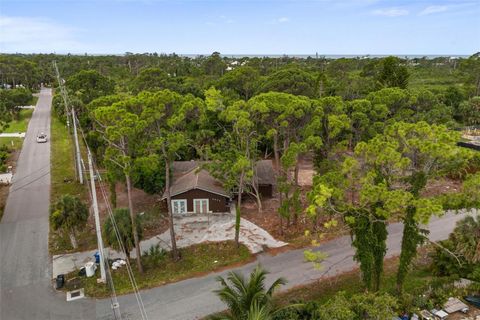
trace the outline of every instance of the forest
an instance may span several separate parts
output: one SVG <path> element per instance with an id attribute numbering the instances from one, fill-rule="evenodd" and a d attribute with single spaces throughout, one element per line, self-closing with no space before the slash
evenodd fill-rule
<path id="1" fill-rule="evenodd" d="M 41 85 L 56 87 L 53 102 L 54 117 L 62 123 L 78 121 L 98 165 L 105 171 L 113 206 L 116 202 L 116 184 L 126 185 L 128 208 L 117 214 L 125 217 L 125 248 L 137 248 L 136 267 L 140 274 L 146 263 L 140 252 L 141 222 L 131 195 L 133 187 L 154 195 L 167 194 L 166 219 L 170 227 L 172 247 L 171 258 L 174 263 L 186 258 L 176 247 L 169 190 L 173 162 L 179 160 L 199 160 L 231 190 L 237 190 L 235 244 L 239 244 L 240 219 L 243 215 L 242 195 L 252 199 L 259 216 L 265 208 L 256 184 L 255 164 L 261 159 L 272 159 L 277 179 L 277 208 L 278 234 L 288 233 L 289 229 L 299 230 L 315 246 L 327 230 L 343 225 L 350 233 L 361 275 L 362 291 L 356 294 L 341 292 L 325 302 L 291 301 L 280 303 L 272 298 L 273 290 L 285 282 L 280 278 L 269 291 L 264 288 L 265 270 L 255 269 L 248 281 L 236 274 L 220 281 L 219 297 L 231 310 L 219 317 L 236 319 L 384 319 L 443 300 L 437 296 L 429 301 L 417 301 L 407 281 L 419 252 L 429 251 L 429 267 L 438 277 L 465 278 L 480 282 L 480 217 L 462 220 L 448 240 L 432 243 L 424 226 L 432 218 L 450 210 L 478 208 L 480 204 L 480 152 L 458 146 L 465 131 L 480 127 L 480 52 L 466 58 L 443 57 L 406 59 L 397 57 L 328 59 L 321 57 L 239 58 L 223 56 L 216 52 L 209 56 L 187 57 L 172 55 L 126 53 L 122 56 L 60 55 L 0 55 L 0 129 L 15 116 L 15 106 L 26 102 Z M 388 224 L 398 220 L 404 224 L 400 255 L 395 263 L 394 284 L 390 291 L 383 291 L 387 248 Z M 51 226 L 61 230 L 73 222 L 59 215 L 61 208 L 82 200 L 74 194 L 60 194 L 52 203 Z M 315 173 L 312 187 L 307 190 L 299 185 L 300 158 L 312 157 Z M 72 120 L 58 86 L 52 61 L 57 64 L 69 97 L 69 106 L 75 108 L 77 120 Z M 431 192 L 432 186 L 445 180 L 454 181 L 459 187 L 456 192 Z M 305 259 L 320 268 L 325 257 L 321 252 L 305 249 Z M 82 229 L 88 217 L 85 208 L 75 212 L 75 228 Z"/>

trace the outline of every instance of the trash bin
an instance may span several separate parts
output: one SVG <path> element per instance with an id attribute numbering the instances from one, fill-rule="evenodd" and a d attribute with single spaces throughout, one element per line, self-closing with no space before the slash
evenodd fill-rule
<path id="1" fill-rule="evenodd" d="M 100 255 L 98 251 L 94 254 L 95 259 L 95 263 L 98 264 L 100 263 Z"/>
<path id="2" fill-rule="evenodd" d="M 62 274 L 58 275 L 57 274 L 56 281 L 56 289 L 60 289 L 63 288 L 65 281 L 65 276 Z"/>
<path id="3" fill-rule="evenodd" d="M 87 277 L 91 277 L 94 276 L 96 268 L 96 264 L 93 262 L 89 262 L 85 264 L 85 268 L 86 274 Z"/>

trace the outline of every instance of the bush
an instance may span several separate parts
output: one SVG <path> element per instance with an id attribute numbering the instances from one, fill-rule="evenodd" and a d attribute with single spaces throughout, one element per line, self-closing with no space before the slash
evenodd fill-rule
<path id="1" fill-rule="evenodd" d="M 143 256 L 145 257 L 144 261 L 147 266 L 151 267 L 156 267 L 160 265 L 160 263 L 164 261 L 167 255 L 167 251 L 166 250 L 162 248 L 157 244 L 158 245 L 152 245 L 148 251 L 144 251 Z"/>
<path id="2" fill-rule="evenodd" d="M 291 306 L 280 310 L 274 314 L 272 320 L 302 320 L 306 319 L 313 320 L 322 320 L 319 314 L 320 306 L 317 302 L 307 302 L 309 303 L 302 304 L 297 306 Z M 294 305 L 297 303 L 293 303 Z"/>
<path id="3" fill-rule="evenodd" d="M 6 162 L 9 155 L 9 153 L 8 148 L 4 145 L 2 146 L 0 146 L 0 172 L 5 172 L 6 170 Z"/>

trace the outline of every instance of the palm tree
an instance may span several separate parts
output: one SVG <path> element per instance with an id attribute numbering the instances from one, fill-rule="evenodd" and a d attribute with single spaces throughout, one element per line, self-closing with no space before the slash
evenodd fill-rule
<path id="1" fill-rule="evenodd" d="M 120 240 L 123 246 L 125 255 L 126 255 L 127 259 L 130 259 L 130 252 L 135 246 L 135 242 L 131 224 L 131 218 L 128 209 L 124 208 L 119 208 L 114 210 L 113 214 L 119 234 Z M 104 230 L 105 239 L 108 245 L 117 250 L 121 250 L 121 248 L 117 238 L 111 218 L 109 217 L 105 222 L 103 226 Z M 136 225 L 139 242 L 142 238 L 142 228 L 140 218 L 139 216 L 136 216 Z"/>
<path id="2" fill-rule="evenodd" d="M 457 224 L 453 232 L 450 236 L 450 238 L 453 242 L 455 246 L 455 253 L 463 257 L 468 263 L 473 264 L 480 263 L 480 216 L 475 217 L 467 216 L 467 217 L 457 222 Z"/>
<path id="3" fill-rule="evenodd" d="M 217 278 L 221 285 L 220 289 L 214 291 L 221 300 L 227 305 L 229 310 L 228 314 L 212 317 L 212 319 L 221 320 L 269 320 L 276 311 L 272 302 L 272 297 L 275 289 L 282 285 L 286 285 L 286 280 L 282 278 L 277 279 L 266 291 L 265 286 L 265 279 L 268 272 L 264 270 L 261 266 L 257 266 L 251 273 L 249 279 L 245 279 L 243 275 L 235 272 L 230 272 L 227 279 L 220 277 Z"/>
<path id="4" fill-rule="evenodd" d="M 67 194 L 65 194 L 59 199 L 51 209 L 50 221 L 53 229 L 56 230 L 61 229 L 69 235 L 71 241 L 72 247 L 76 249 L 78 247 L 76 239 L 76 232 L 85 226 L 89 215 L 86 205 L 77 197 Z"/>

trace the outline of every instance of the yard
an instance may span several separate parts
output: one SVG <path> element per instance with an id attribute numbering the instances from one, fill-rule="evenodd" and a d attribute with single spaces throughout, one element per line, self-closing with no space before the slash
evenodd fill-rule
<path id="1" fill-rule="evenodd" d="M 8 133 L 15 133 L 26 132 L 28 127 L 28 123 L 33 113 L 34 109 L 21 109 L 18 114 L 18 118 L 10 122 L 8 126 L 3 132 Z"/>
<path id="2" fill-rule="evenodd" d="M 52 115 L 51 130 L 51 202 L 54 203 L 61 195 L 66 194 L 76 195 L 85 201 L 89 201 L 87 189 L 87 185 L 81 185 L 75 180 L 74 149 L 73 141 L 67 131 L 66 125 L 61 122 L 55 115 Z M 163 232 L 166 227 L 166 222 L 157 205 L 157 201 L 155 196 L 149 195 L 138 189 L 133 189 L 133 196 L 134 205 L 137 212 L 144 212 L 144 236 L 147 238 Z M 73 250 L 68 235 L 51 230 L 49 244 L 50 251 L 51 255 L 80 251 L 93 250 L 96 246 L 96 239 L 93 215 L 91 215 L 85 229 L 78 233 L 77 238 L 79 249 Z M 128 207 L 125 187 L 120 182 L 117 186 L 117 203 L 118 207 Z M 99 202 L 101 224 L 106 220 L 106 207 L 101 194 L 101 190 L 97 185 L 97 195 Z"/>
<path id="3" fill-rule="evenodd" d="M 164 256 L 158 264 L 149 263 L 148 259 L 144 257 L 143 260 L 145 270 L 143 274 L 139 274 L 134 260 L 130 261 L 139 289 L 146 289 L 170 283 L 216 271 L 226 267 L 231 267 L 251 261 L 253 257 L 245 246 L 241 245 L 238 250 L 235 243 L 231 241 L 226 242 L 208 243 L 204 243 L 180 249 L 182 259 L 175 263 L 168 254 Z M 71 290 L 80 288 L 84 288 L 87 296 L 98 298 L 108 297 L 110 294 L 108 287 L 104 285 L 98 285 L 96 281 L 99 271 L 97 269 L 97 275 L 89 278 L 83 277 L 77 277 L 77 272 L 73 272 L 67 275 L 66 280 L 70 280 L 64 290 Z M 112 275 L 115 288 L 117 294 L 126 294 L 132 292 L 132 288 L 128 278 L 126 267 L 116 270 L 112 270 Z"/>

